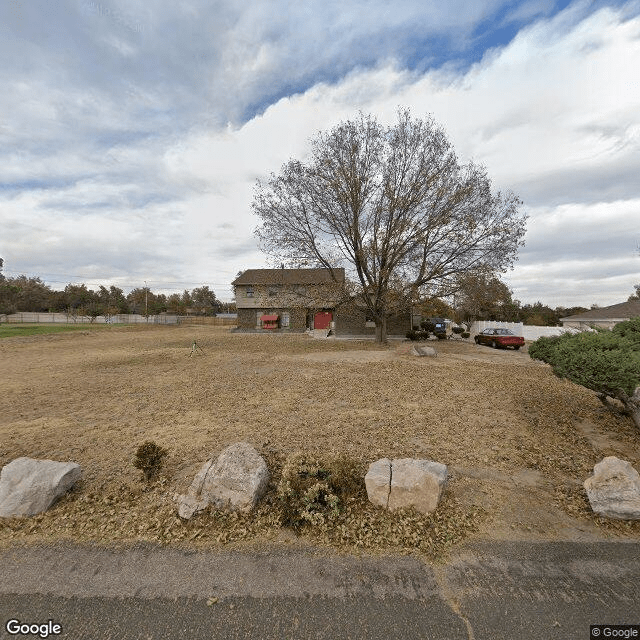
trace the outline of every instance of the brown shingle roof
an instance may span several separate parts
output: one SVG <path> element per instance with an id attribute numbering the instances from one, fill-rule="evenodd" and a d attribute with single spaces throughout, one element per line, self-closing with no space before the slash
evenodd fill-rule
<path id="1" fill-rule="evenodd" d="M 592 310 L 579 314 L 563 318 L 560 321 L 586 321 L 609 320 L 623 320 L 636 317 L 640 317 L 640 300 L 636 301 L 630 301 Z"/>
<path id="2" fill-rule="evenodd" d="M 309 269 L 248 269 L 232 282 L 232 285 L 284 284 L 307 285 L 329 283 L 333 282 L 331 275 L 330 270 L 325 268 L 311 268 Z M 340 283 L 344 282 L 345 276 L 345 272 L 344 268 L 334 268 L 333 270 L 336 278 Z"/>

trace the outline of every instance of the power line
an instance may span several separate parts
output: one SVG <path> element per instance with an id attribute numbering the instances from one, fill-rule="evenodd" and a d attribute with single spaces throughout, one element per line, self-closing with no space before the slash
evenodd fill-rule
<path id="1" fill-rule="evenodd" d="M 144 280 L 137 281 L 132 283 L 121 282 L 117 276 L 113 277 L 105 278 L 100 283 L 88 282 L 88 280 L 93 280 L 95 276 L 89 277 L 58 274 L 47 274 L 56 277 L 63 277 L 67 279 L 63 280 L 57 280 L 50 278 L 45 275 L 29 275 L 23 271 L 3 269 L 4 274 L 22 275 L 32 278 L 39 278 L 47 282 L 59 284 L 68 284 L 72 281 L 81 281 L 88 286 L 104 286 L 104 281 L 118 281 L 118 286 L 138 288 Z M 147 281 L 149 287 L 164 289 L 170 289 L 179 286 L 186 286 L 197 287 L 206 286 L 232 288 L 232 286 L 229 282 L 221 283 L 216 283 L 200 280 L 202 281 Z"/>

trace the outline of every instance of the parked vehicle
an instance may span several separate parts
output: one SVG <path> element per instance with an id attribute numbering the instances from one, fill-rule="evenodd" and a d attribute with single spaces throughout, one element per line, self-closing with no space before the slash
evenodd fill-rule
<path id="1" fill-rule="evenodd" d="M 476 344 L 484 344 L 492 346 L 494 348 L 502 348 L 513 347 L 516 351 L 525 344 L 524 338 L 521 336 L 517 336 L 508 329 L 500 328 L 487 328 L 475 336 L 474 340 Z"/>
<path id="2" fill-rule="evenodd" d="M 448 337 L 446 331 L 446 323 L 444 318 L 428 318 L 427 322 L 433 325 L 434 327 L 432 331 L 437 338 L 441 339 L 445 339 Z"/>

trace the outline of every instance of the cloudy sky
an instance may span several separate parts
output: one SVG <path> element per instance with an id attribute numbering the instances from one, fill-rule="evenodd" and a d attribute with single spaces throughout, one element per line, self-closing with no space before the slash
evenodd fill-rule
<path id="1" fill-rule="evenodd" d="M 238 270 L 269 266 L 252 233 L 258 222 L 250 208 L 255 180 L 279 169 L 290 157 L 304 158 L 309 137 L 363 110 L 391 125 L 399 106 L 409 107 L 415 117 L 431 115 L 445 128 L 461 159 L 485 163 L 496 189 L 515 191 L 529 216 L 526 245 L 515 268 L 504 277 L 522 303 L 541 301 L 552 306 L 612 304 L 626 300 L 640 280 L 640 2 L 525 0 L 367 0 L 256 0 L 247 4 L 231 0 L 3 0 L 0 4 L 0 159 L 0 255 L 5 261 L 5 275 L 39 276 L 55 289 L 73 281 L 130 288 L 147 284 L 155 291 L 166 293 L 208 284 L 222 301 L 232 299 L 230 283 Z"/>

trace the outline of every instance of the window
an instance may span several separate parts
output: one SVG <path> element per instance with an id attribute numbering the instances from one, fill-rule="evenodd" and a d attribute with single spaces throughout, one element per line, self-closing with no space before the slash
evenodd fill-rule
<path id="1" fill-rule="evenodd" d="M 281 326 L 282 328 L 289 327 L 290 317 L 288 312 L 283 312 L 280 317 L 281 322 Z"/>
<path id="2" fill-rule="evenodd" d="M 253 286 L 248 286 L 245 293 L 246 297 L 254 297 L 254 291 Z"/>

